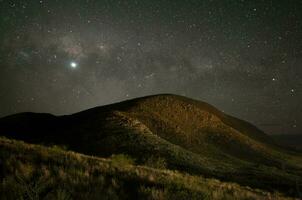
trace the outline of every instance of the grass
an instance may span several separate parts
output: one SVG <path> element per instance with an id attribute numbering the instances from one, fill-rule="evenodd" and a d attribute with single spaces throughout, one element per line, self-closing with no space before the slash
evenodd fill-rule
<path id="1" fill-rule="evenodd" d="M 69 149 L 83 154 L 109 158 L 113 155 L 128 154 L 130 158 L 118 157 L 110 158 L 116 163 L 125 163 L 141 165 L 146 165 L 153 168 L 175 170 L 188 174 L 218 179 L 222 181 L 235 182 L 241 185 L 273 192 L 278 191 L 291 196 L 300 196 L 300 185 L 302 181 L 302 154 L 285 149 L 274 143 L 272 139 L 252 125 L 248 123 L 225 114 L 205 103 L 174 95 L 158 95 L 123 102 L 107 106 L 99 107 L 71 115 L 58 117 L 47 114 L 26 113 L 7 117 L 0 120 L 0 133 L 7 137 L 25 141 L 31 143 L 41 143 L 49 146 L 56 145 L 55 150 Z M 148 193 L 149 189 L 142 186 L 143 193 Z M 159 189 L 154 195 L 168 191 Z"/>
<path id="2" fill-rule="evenodd" d="M 107 199 L 211 199 L 291 199 L 285 197 L 279 193 L 269 193 L 264 191 L 241 186 L 234 183 L 221 182 L 215 179 L 209 179 L 198 176 L 193 176 L 175 171 L 151 168 L 146 166 L 133 165 L 133 159 L 125 155 L 118 155 L 108 159 L 84 155 L 54 147 L 45 147 L 38 145 L 34 145 L 1 137 L 0 140 L 1 164 L 1 199 Z"/>

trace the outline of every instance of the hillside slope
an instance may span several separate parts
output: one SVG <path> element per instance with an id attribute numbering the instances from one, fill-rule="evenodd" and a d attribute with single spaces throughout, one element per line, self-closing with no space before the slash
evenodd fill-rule
<path id="1" fill-rule="evenodd" d="M 293 148 L 295 151 L 302 152 L 302 134 L 284 134 L 282 135 L 272 135 L 273 138 L 281 144 L 287 147 Z"/>
<path id="2" fill-rule="evenodd" d="M 47 148 L 42 146 L 29 144 L 0 137 L 0 156 L 2 165 L 1 176 L 0 198 L 5 199 L 108 199 L 209 199 L 274 199 L 279 200 L 284 199 L 291 199 L 276 193 L 272 194 L 264 191 L 239 186 L 238 184 L 222 182 L 214 179 L 206 179 L 201 177 L 186 175 L 167 170 L 161 170 L 143 166 L 136 166 L 116 158 L 108 159 L 87 156 L 73 152 L 61 150 L 57 147 Z"/>
<path id="3" fill-rule="evenodd" d="M 124 153 L 128 154 L 135 158 L 139 164 L 143 164 L 151 156 L 161 157 L 166 160 L 169 169 L 175 169 L 189 173 L 218 178 L 222 180 L 236 182 L 240 184 L 272 191 L 277 190 L 292 195 L 299 195 L 299 185 L 302 181 L 302 159 L 301 155 L 282 148 L 272 142 L 273 140 L 255 127 L 246 122 L 227 115 L 206 103 L 174 95 L 156 95 L 127 101 L 106 106 L 98 107 L 67 116 L 55 116 L 47 114 L 24 113 L 10 116 L 0 119 L 0 134 L 10 138 L 23 140 L 31 143 L 54 144 L 65 145 L 69 149 L 90 155 L 108 157 L 113 154 Z"/>

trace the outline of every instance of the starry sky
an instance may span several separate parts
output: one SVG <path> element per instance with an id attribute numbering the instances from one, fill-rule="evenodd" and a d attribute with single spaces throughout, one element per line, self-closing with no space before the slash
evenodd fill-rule
<path id="1" fill-rule="evenodd" d="M 161 93 L 173 93 L 205 101 L 215 106 L 226 113 L 251 122 L 270 134 L 300 134 L 302 129 L 302 2 L 298 0 L 283 1 L 277 0 L 151 0 L 0 0 L 0 116 L 26 111 L 45 112 L 56 114 L 67 114 L 97 106 L 142 96 Z"/>

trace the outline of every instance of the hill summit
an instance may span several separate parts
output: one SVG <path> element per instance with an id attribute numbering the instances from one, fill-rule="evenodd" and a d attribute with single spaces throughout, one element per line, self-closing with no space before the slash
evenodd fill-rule
<path id="1" fill-rule="evenodd" d="M 160 158 L 164 160 L 167 168 L 195 175 L 199 175 L 216 178 L 225 181 L 237 182 L 242 185 L 273 191 L 277 190 L 292 195 L 297 195 L 300 181 L 302 183 L 302 158 L 299 153 L 293 152 L 278 145 L 271 138 L 256 127 L 247 122 L 225 114 L 207 103 L 180 96 L 167 94 L 144 97 L 104 106 L 94 108 L 70 115 L 56 116 L 48 114 L 28 113 L 21 113 L 0 119 L 0 131 L 1 135 L 9 138 L 47 145 L 62 145 L 71 150 L 85 154 L 103 157 L 109 157 L 113 154 L 126 154 L 134 158 L 137 164 L 143 165 L 150 158 Z"/>

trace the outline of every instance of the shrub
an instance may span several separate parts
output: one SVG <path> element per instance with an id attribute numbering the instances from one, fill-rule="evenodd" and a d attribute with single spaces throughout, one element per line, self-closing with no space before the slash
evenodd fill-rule
<path id="1" fill-rule="evenodd" d="M 33 174 L 32 176 L 28 178 L 23 176 L 24 175 L 15 174 L 15 179 L 10 183 L 13 183 L 20 199 L 28 199 L 32 200 L 39 199 L 43 198 L 49 193 L 50 187 L 49 181 L 43 177 L 37 174 Z"/>
<path id="2" fill-rule="evenodd" d="M 52 148 L 53 150 L 58 151 L 67 151 L 68 149 L 66 145 L 53 145 Z"/>
<path id="3" fill-rule="evenodd" d="M 157 188 L 153 187 L 149 187 L 141 186 L 139 189 L 138 194 L 139 192 L 139 197 L 143 199 L 156 200 L 162 200 L 167 199 L 168 195 L 166 190 L 164 190 Z"/>
<path id="4" fill-rule="evenodd" d="M 121 154 L 116 154 L 118 155 L 113 154 L 111 157 L 112 164 L 115 166 L 120 166 L 133 165 L 135 164 L 135 160 L 131 157 L 129 155 Z"/>
<path id="5" fill-rule="evenodd" d="M 146 160 L 144 164 L 147 166 L 154 168 L 161 169 L 166 169 L 167 167 L 167 163 L 165 159 L 160 157 L 152 156 L 150 157 Z"/>
<path id="6" fill-rule="evenodd" d="M 71 194 L 66 190 L 59 188 L 60 189 L 56 190 L 55 197 L 55 199 L 60 200 L 71 200 L 72 198 Z"/>

